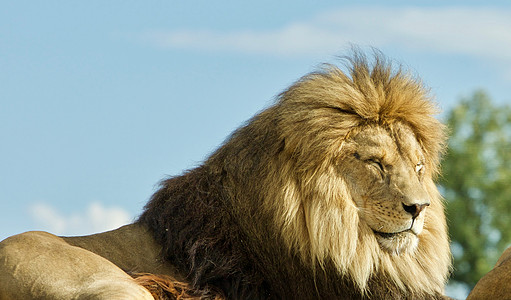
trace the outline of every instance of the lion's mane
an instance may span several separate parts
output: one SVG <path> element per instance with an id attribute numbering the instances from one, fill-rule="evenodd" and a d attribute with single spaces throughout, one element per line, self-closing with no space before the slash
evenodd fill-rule
<path id="1" fill-rule="evenodd" d="M 246 299 L 383 298 L 440 298 L 450 268 L 450 254 L 442 200 L 432 179 L 437 176 L 440 157 L 445 145 L 445 127 L 433 117 L 436 110 L 421 82 L 400 69 L 394 70 L 389 62 L 377 53 L 371 61 L 357 51 L 346 62 L 347 72 L 330 65 L 299 80 L 279 96 L 275 104 L 258 114 L 238 130 L 200 166 L 176 177 L 165 180 L 147 205 L 138 222 L 148 227 L 163 248 L 162 257 L 177 267 L 195 289 L 220 289 L 227 298 Z M 412 129 L 424 152 L 429 173 L 424 183 L 433 203 L 428 211 L 418 247 L 414 252 L 397 255 L 382 251 L 373 234 L 360 218 L 347 185 L 329 171 L 329 166 L 342 155 L 342 143 L 352 132 L 369 124 L 381 126 L 397 121 L 405 123 Z"/>

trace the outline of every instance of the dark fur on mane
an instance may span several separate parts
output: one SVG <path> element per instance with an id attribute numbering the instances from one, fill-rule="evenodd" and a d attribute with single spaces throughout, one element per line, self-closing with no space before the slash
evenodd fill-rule
<path id="1" fill-rule="evenodd" d="M 435 299 L 441 295 L 416 295 L 400 288 L 384 274 L 376 273 L 369 278 L 366 294 L 362 293 L 348 275 L 342 276 L 335 269 L 332 262 L 326 261 L 320 266 L 310 266 L 284 244 L 267 205 L 263 205 L 270 178 L 278 178 L 273 169 L 267 167 L 267 163 L 278 163 L 278 159 L 299 159 L 283 151 L 289 140 L 283 139 L 278 123 L 296 110 L 314 109 L 313 105 L 297 103 L 292 107 L 283 108 L 279 102 L 258 115 L 234 133 L 204 164 L 181 175 L 163 181 L 159 190 L 153 196 L 137 222 L 149 228 L 157 241 L 163 246 L 162 257 L 178 269 L 194 290 L 219 290 L 229 299 Z M 389 82 L 394 83 L 393 76 L 402 76 L 389 73 L 389 66 L 378 66 L 373 72 L 380 72 L 379 76 L 387 76 Z M 352 114 L 353 108 L 340 106 L 328 113 L 335 113 L 341 116 L 347 111 Z M 314 73 L 298 82 L 295 86 L 321 76 L 328 77 L 327 73 Z M 358 72 L 371 72 L 365 62 L 358 61 L 359 68 Z M 293 87 L 280 97 L 292 97 Z M 424 136 L 422 143 L 426 144 L 434 137 Z M 352 76 L 371 76 L 357 73 Z M 366 121 L 375 122 L 369 116 Z M 388 115 L 394 112 L 382 111 Z M 410 126 L 423 126 L 418 123 Z M 279 185 L 278 181 L 270 184 Z"/>
<path id="2" fill-rule="evenodd" d="M 242 235 L 228 209 L 222 200 L 225 196 L 222 187 L 222 178 L 209 173 L 205 166 L 190 171 L 183 175 L 164 181 L 160 190 L 152 197 L 139 221 L 150 228 L 163 247 L 163 256 L 182 271 L 192 286 L 198 289 L 205 289 L 211 287 L 216 287 L 222 290 L 230 297 L 236 295 L 241 299 L 253 298 L 255 288 L 249 287 L 262 285 L 263 277 L 253 271 L 243 252 L 243 240 Z"/>

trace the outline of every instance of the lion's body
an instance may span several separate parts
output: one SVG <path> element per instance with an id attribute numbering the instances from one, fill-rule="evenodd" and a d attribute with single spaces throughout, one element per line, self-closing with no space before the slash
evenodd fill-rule
<path id="1" fill-rule="evenodd" d="M 79 247 L 75 247 L 68 244 L 63 239 L 44 232 L 29 232 L 6 239 L 0 245 L 0 251 L 2 255 L 0 259 L 0 299 L 4 300 L 13 299 L 56 299 L 60 300 L 69 299 L 131 299 L 136 300 L 153 299 L 149 292 L 141 286 L 135 283 L 129 275 L 110 261 L 94 253 Z"/>
<path id="2" fill-rule="evenodd" d="M 134 254 L 124 250 L 112 255 L 117 247 L 110 244 L 104 252 L 101 241 L 93 247 L 91 238 L 66 239 L 68 243 L 87 249 L 110 260 L 125 271 L 163 273 L 184 280 L 196 291 L 209 291 L 230 299 L 384 299 L 441 298 L 450 265 L 450 253 L 442 201 L 433 181 L 438 172 L 439 159 L 445 142 L 444 128 L 432 115 L 435 111 L 420 83 L 406 74 L 392 71 L 391 66 L 377 58 L 373 68 L 357 53 L 352 60 L 350 76 L 333 67 L 304 77 L 279 96 L 277 103 L 256 116 L 236 132 L 200 166 L 181 175 L 164 181 L 134 225 L 155 246 L 147 251 L 146 259 L 133 259 Z M 134 244 L 142 238 L 134 236 Z"/>
<path id="3" fill-rule="evenodd" d="M 509 283 L 511 279 L 511 247 L 508 247 L 502 254 L 492 270 L 491 270 L 479 280 L 468 296 L 466 300 L 491 299 L 509 299 L 511 294 L 511 287 Z"/>

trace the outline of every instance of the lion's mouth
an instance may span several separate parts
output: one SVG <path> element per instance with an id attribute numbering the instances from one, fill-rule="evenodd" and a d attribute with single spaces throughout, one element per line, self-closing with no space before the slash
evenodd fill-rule
<path id="1" fill-rule="evenodd" d="M 408 233 L 415 234 L 411 229 L 407 229 L 402 231 L 389 233 L 383 232 L 381 232 L 373 230 L 374 233 L 379 236 L 386 239 L 391 239 L 398 236 Z"/>
<path id="2" fill-rule="evenodd" d="M 374 231 L 376 239 L 382 249 L 396 255 L 407 252 L 412 252 L 418 245 L 419 240 L 417 234 L 411 229 L 401 231 L 388 233 L 389 232 L 384 232 Z"/>

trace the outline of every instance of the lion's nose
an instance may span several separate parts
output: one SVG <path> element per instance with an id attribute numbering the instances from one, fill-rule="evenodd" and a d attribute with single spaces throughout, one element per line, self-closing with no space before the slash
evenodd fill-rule
<path id="1" fill-rule="evenodd" d="M 407 205 L 403 203 L 404 204 L 402 204 L 405 211 L 411 214 L 414 219 L 419 215 L 421 211 L 425 208 L 431 204 L 429 203 L 417 204 Z"/>

